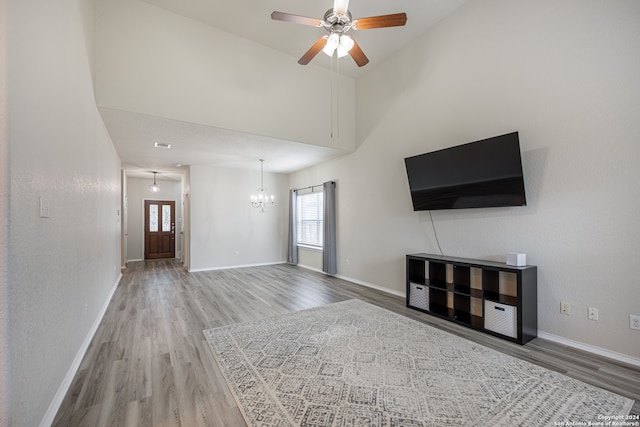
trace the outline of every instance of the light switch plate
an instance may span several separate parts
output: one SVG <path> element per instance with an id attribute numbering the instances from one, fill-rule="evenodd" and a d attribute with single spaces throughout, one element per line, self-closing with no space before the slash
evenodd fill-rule
<path id="1" fill-rule="evenodd" d="M 50 216 L 50 207 L 49 200 L 41 196 L 39 198 L 39 214 L 40 218 L 49 218 Z"/>

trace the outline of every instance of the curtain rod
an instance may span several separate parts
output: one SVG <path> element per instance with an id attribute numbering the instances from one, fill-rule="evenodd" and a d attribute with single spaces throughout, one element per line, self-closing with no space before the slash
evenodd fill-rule
<path id="1" fill-rule="evenodd" d="M 319 185 L 314 185 L 301 188 L 297 188 L 293 190 L 298 191 L 300 191 L 308 189 L 311 189 L 313 193 L 313 189 L 316 187 L 323 187 L 324 184 L 317 184 Z M 328 181 L 334 184 L 335 186 L 335 181 Z"/>
<path id="2" fill-rule="evenodd" d="M 317 187 L 322 187 L 323 185 L 324 184 L 320 184 L 318 185 L 314 185 L 306 187 L 300 188 L 295 189 L 295 191 L 300 191 L 310 189 L 313 193 L 313 189 Z"/>

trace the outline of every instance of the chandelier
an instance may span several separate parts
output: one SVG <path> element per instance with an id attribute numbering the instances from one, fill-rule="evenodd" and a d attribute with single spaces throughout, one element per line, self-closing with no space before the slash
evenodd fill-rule
<path id="1" fill-rule="evenodd" d="M 251 195 L 251 204 L 254 208 L 258 208 L 261 213 L 264 213 L 267 207 L 275 202 L 274 195 L 267 195 L 267 191 L 264 187 L 263 180 L 263 168 L 264 160 L 262 159 L 258 159 L 261 163 L 261 183 L 258 189 L 258 195 Z"/>

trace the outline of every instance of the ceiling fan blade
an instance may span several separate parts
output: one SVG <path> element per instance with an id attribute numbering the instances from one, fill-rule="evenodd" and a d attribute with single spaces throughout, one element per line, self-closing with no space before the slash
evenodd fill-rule
<path id="1" fill-rule="evenodd" d="M 358 30 L 365 30 L 369 29 L 389 27 L 399 26 L 403 26 L 407 23 L 407 18 L 406 13 L 396 13 L 387 15 L 363 18 L 358 19 L 354 21 L 354 28 Z"/>
<path id="2" fill-rule="evenodd" d="M 319 27 L 324 22 L 320 19 L 307 17 L 288 13 L 275 11 L 271 15 L 272 20 L 278 20 L 298 24 Z"/>
<path id="3" fill-rule="evenodd" d="M 334 3 L 333 12 L 338 15 L 344 15 L 346 14 L 348 10 L 349 0 L 334 0 Z"/>
<path id="4" fill-rule="evenodd" d="M 358 44 L 354 40 L 354 44 L 349 53 L 358 66 L 361 67 L 365 65 L 369 62 L 369 60 L 364 53 Z"/>
<path id="5" fill-rule="evenodd" d="M 311 47 L 297 62 L 301 65 L 307 65 L 325 46 L 327 42 L 327 36 L 325 35 L 316 41 Z"/>

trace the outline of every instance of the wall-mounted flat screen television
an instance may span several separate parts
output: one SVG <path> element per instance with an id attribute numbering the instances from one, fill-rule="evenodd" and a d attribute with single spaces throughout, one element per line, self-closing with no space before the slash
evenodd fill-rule
<path id="1" fill-rule="evenodd" d="M 503 135 L 423 154 L 405 158 L 405 163 L 414 211 L 491 207 L 522 206 L 526 205 L 525 191 L 518 132 Z"/>

